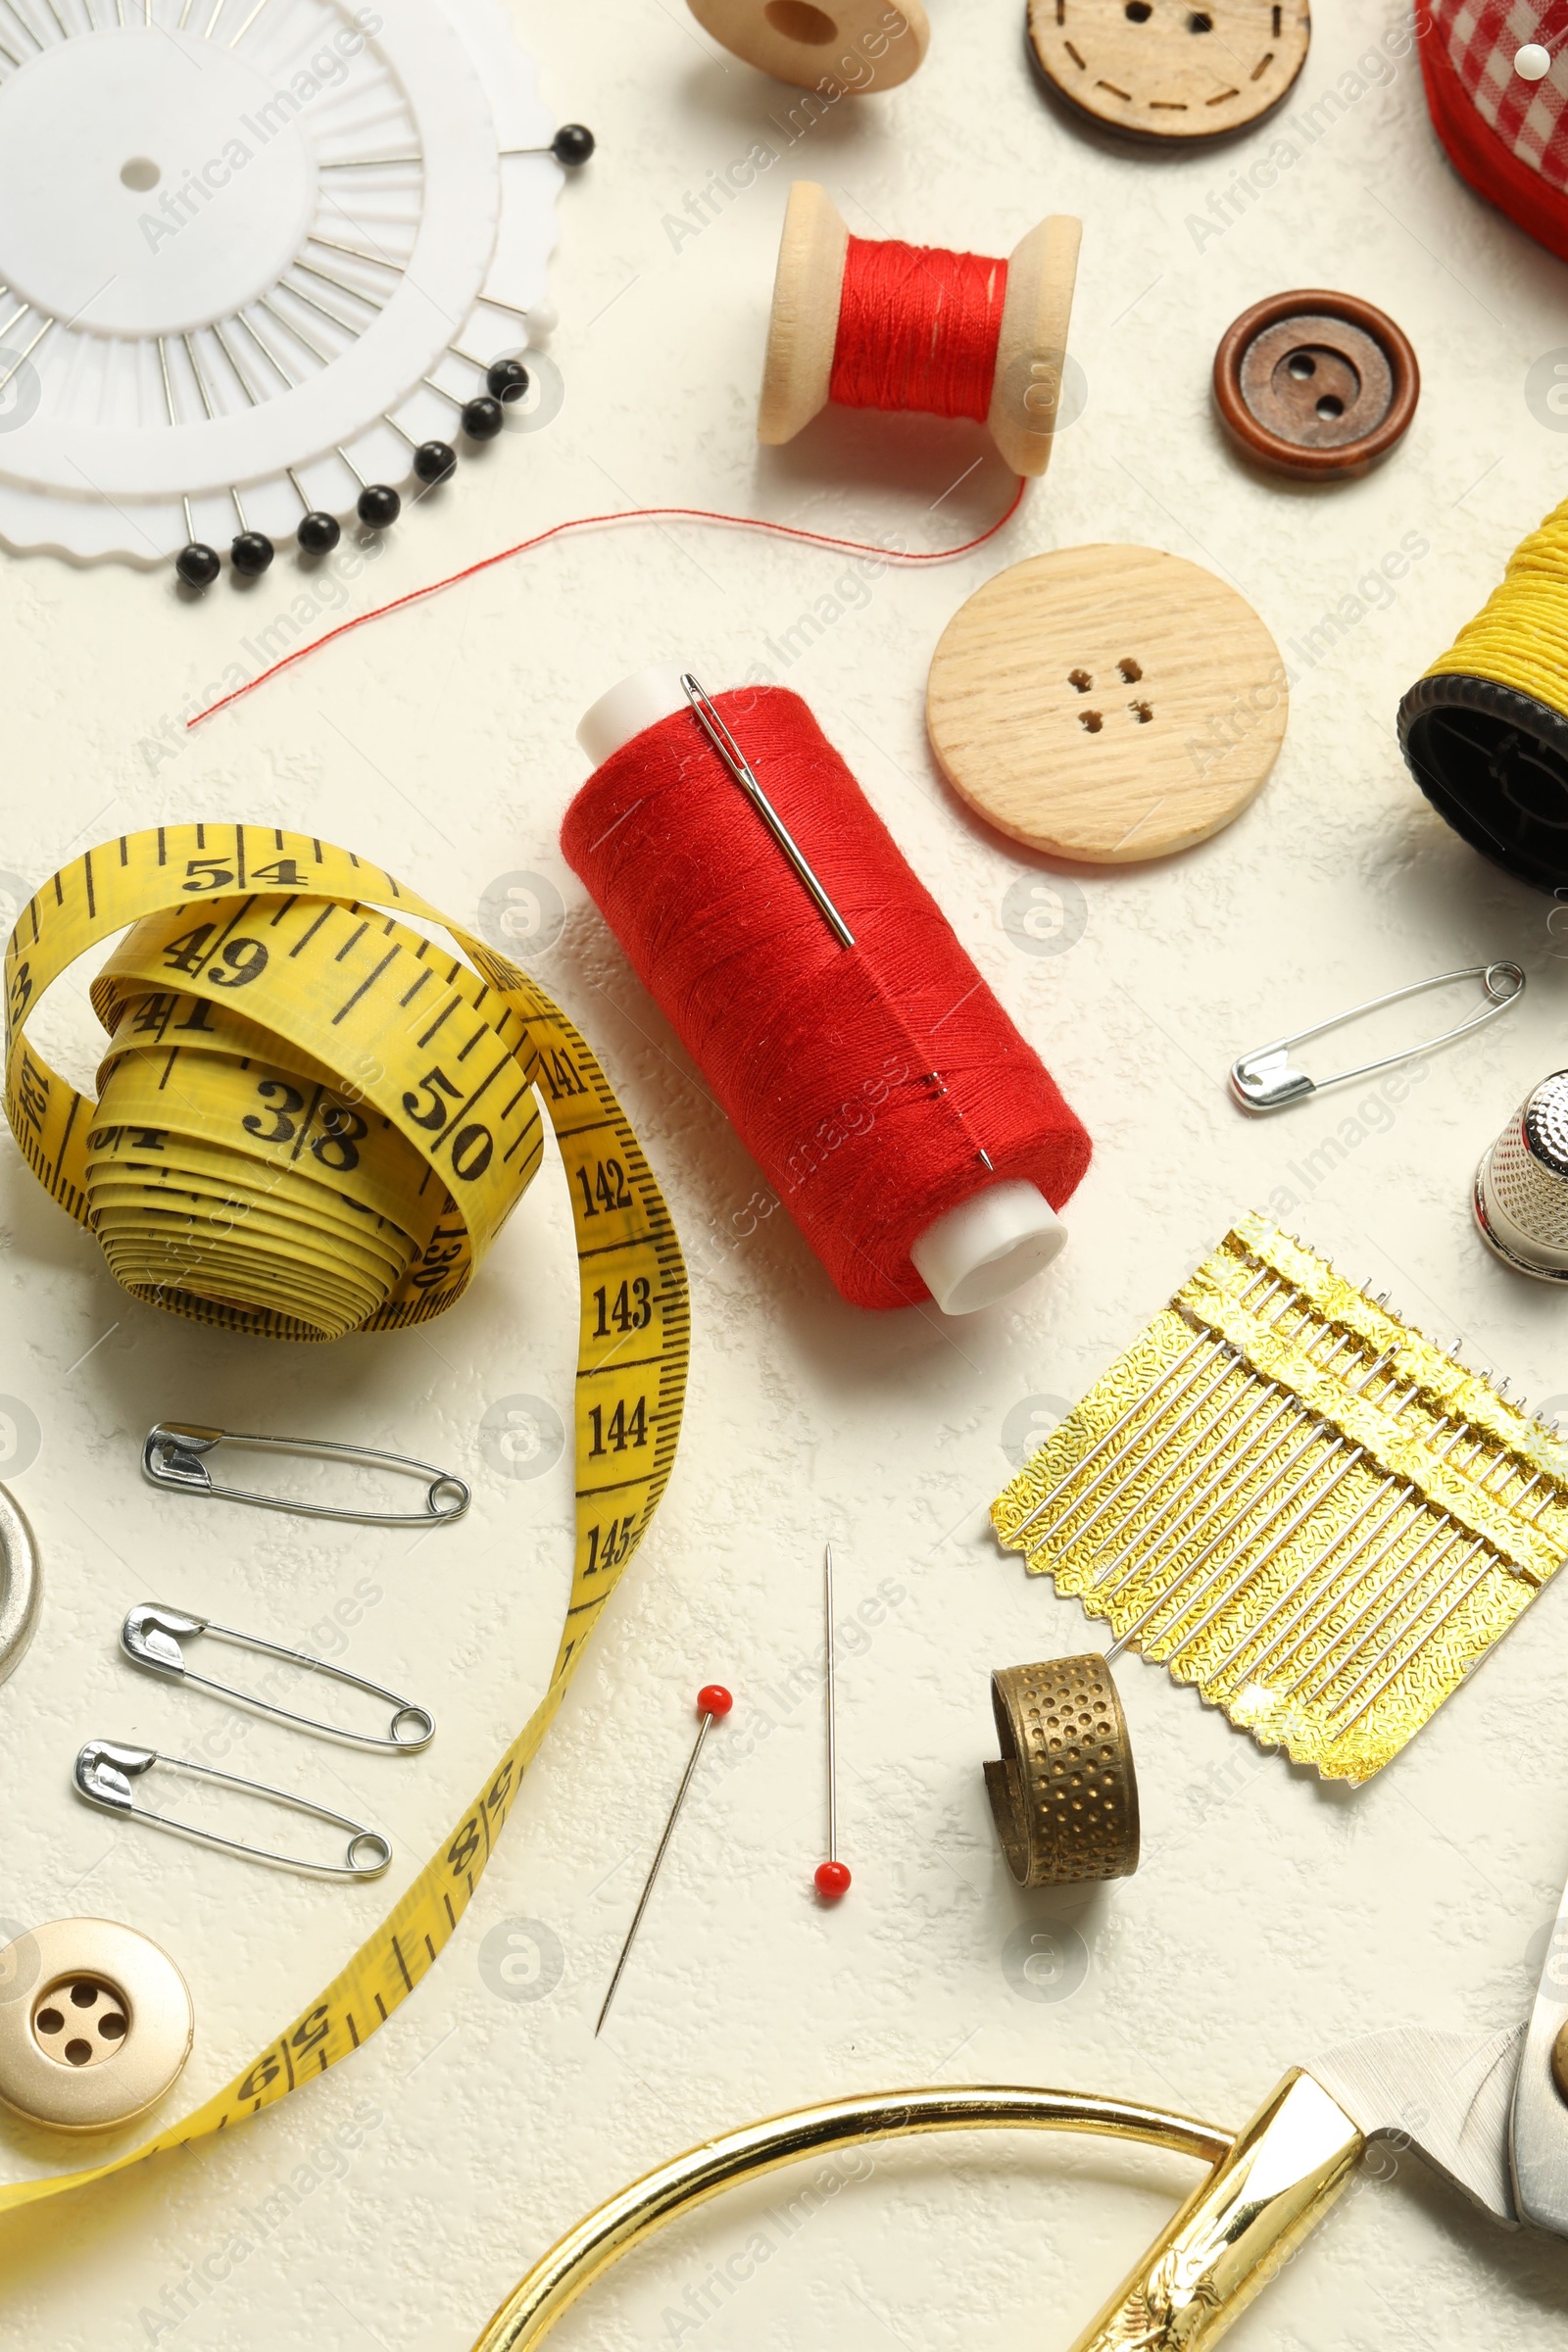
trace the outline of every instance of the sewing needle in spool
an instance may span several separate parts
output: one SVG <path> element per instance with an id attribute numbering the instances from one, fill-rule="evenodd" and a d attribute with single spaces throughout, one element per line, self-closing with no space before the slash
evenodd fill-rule
<path id="1" fill-rule="evenodd" d="M 844 949 L 854 949 L 856 938 L 761 787 L 752 767 L 708 694 L 691 673 L 681 673 L 681 684 L 694 713 L 726 768 L 751 800 Z"/>
<path id="2" fill-rule="evenodd" d="M 852 1882 L 851 1871 L 837 1856 L 836 1810 L 836 1749 L 835 1650 L 833 1608 L 833 1567 L 831 1543 L 824 1546 L 825 1678 L 829 1859 L 819 1864 L 814 1874 L 814 1885 L 824 1900 L 835 1901 L 847 1891 Z"/>
<path id="3" fill-rule="evenodd" d="M 680 681 L 692 710 L 728 772 L 746 793 L 844 950 L 856 948 L 856 937 L 765 793 L 755 772 L 710 698 L 692 673 L 682 672 Z M 947 1097 L 949 1090 L 939 1069 L 925 1071 L 919 1082 L 932 1090 L 937 1100 Z M 989 1172 L 995 1172 L 991 1155 L 982 1144 L 976 1143 L 976 1155 Z M 906 1036 L 918 1054 L 913 1036 L 906 1026 Z M 961 1109 L 956 1113 L 961 1126 L 968 1123 Z"/>
<path id="4" fill-rule="evenodd" d="M 720 1685 L 705 1686 L 698 1693 L 697 1706 L 702 1719 L 688 1764 L 679 1786 L 619 1955 L 595 2029 L 595 2037 L 600 2034 L 612 2001 L 699 1760 L 711 1722 L 728 1714 L 733 1706 L 732 1694 Z"/>

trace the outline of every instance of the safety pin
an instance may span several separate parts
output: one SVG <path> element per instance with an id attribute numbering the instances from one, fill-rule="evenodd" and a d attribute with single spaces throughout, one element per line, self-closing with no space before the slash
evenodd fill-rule
<path id="1" fill-rule="evenodd" d="M 368 1681 L 313 1656 L 218 1624 L 202 1616 L 163 1604 L 147 1602 L 129 1609 L 120 1635 L 122 1651 L 131 1662 L 164 1676 L 197 1685 L 286 1723 L 373 1749 L 416 1752 L 428 1744 L 436 1728 L 428 1711 Z M 206 1633 L 328 1677 L 384 1701 L 393 1708 L 389 1737 L 379 1738 L 305 1716 L 189 1670 L 179 1643 Z M 405 1737 L 398 1728 L 406 1723 L 410 1728 Z"/>
<path id="2" fill-rule="evenodd" d="M 1259 1113 L 1274 1111 L 1316 1092 L 1354 1081 L 1448 1044 L 1470 1032 L 1515 1004 L 1525 989 L 1526 975 L 1517 962 L 1498 961 L 1440 974 L 1368 1001 L 1315 1026 L 1272 1042 L 1235 1060 L 1229 1073 L 1232 1093 L 1244 1108 Z M 1448 1032 L 1326 1079 L 1316 1080 L 1290 1066 L 1291 1049 L 1385 1006 L 1437 987 L 1475 977 L 1482 977 L 1488 1003 Z"/>
<path id="3" fill-rule="evenodd" d="M 691 673 L 682 673 L 680 682 L 694 713 L 726 767 L 751 800 L 843 947 L 854 949 L 855 937 L 761 787 L 752 767 L 705 690 Z"/>
<path id="4" fill-rule="evenodd" d="M 388 1527 L 424 1527 L 461 1518 L 469 1505 L 472 1491 L 460 1477 L 425 1462 L 345 1443 L 229 1433 L 215 1428 L 172 1421 L 156 1424 L 145 1441 L 142 1461 L 145 1476 L 155 1485 L 304 1515 Z M 204 1457 L 221 1444 L 379 1465 L 429 1480 L 422 1512 L 396 1513 L 337 1507 L 215 1485 Z M 457 1497 L 448 1504 L 439 1499 L 445 1493 Z"/>
<path id="5" fill-rule="evenodd" d="M 326 1878 L 367 1879 L 380 1875 L 391 1861 L 391 1846 L 382 1836 L 339 1814 L 285 1791 L 133 1744 L 98 1740 L 85 1742 L 75 1761 L 74 1781 L 77 1794 L 95 1806 L 159 1826 L 252 1859 Z M 131 1781 L 158 1766 L 170 1767 L 263 1797 L 316 1817 L 350 1833 L 343 1864 L 319 1863 L 295 1855 L 272 1852 L 137 1805 L 132 1799 Z"/>

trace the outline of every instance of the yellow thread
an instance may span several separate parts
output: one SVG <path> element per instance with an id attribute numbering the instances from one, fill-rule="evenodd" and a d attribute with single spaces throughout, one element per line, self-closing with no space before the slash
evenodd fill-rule
<path id="1" fill-rule="evenodd" d="M 1425 676 L 1461 674 L 1481 676 L 1525 694 L 1568 716 L 1568 504 L 1562 504 L 1512 552 L 1503 579 L 1480 612 L 1462 628 L 1452 647 L 1429 667 Z"/>

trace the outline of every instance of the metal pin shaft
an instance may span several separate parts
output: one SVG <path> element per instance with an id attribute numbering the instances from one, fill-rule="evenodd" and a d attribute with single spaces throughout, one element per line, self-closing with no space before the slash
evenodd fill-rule
<path id="1" fill-rule="evenodd" d="M 828 1860 L 837 1861 L 836 1791 L 836 1727 L 835 1649 L 833 1600 L 833 1560 L 831 1543 L 824 1545 L 824 1581 L 828 1830 Z"/>
<path id="2" fill-rule="evenodd" d="M 1299 1677 L 1287 1693 L 1308 1705 L 1353 1665 L 1370 1639 L 1374 1639 L 1398 1605 L 1397 1597 L 1368 1629 L 1367 1633 L 1341 1655 L 1343 1644 L 1403 1580 L 1406 1592 L 1414 1592 L 1446 1554 L 1416 1572 L 1418 1564 L 1442 1539 L 1450 1547 L 1464 1533 L 1445 1515 L 1437 1518 L 1411 1553 L 1395 1561 L 1389 1572 L 1344 1628 L 1335 1636 L 1328 1648 L 1304 1667 L 1303 1676 L 1316 1676 L 1303 1690 Z"/>
<path id="3" fill-rule="evenodd" d="M 1205 1369 L 1227 1355 L 1240 1364 L 1246 1363 L 1240 1352 L 1202 1327 L 1174 1360 L 1162 1370 L 1084 1454 L 1071 1464 L 1054 1486 L 1039 1499 L 1011 1532 L 1009 1540 L 1014 1542 L 1098 1459 L 1130 1423 L 1187 1367 L 1174 1393 L 1159 1409 L 1159 1416 L 1165 1415 Z M 1130 1436 L 1103 1466 L 1097 1480 L 1067 1509 L 1077 1508 L 1116 1467 L 1147 1431 Z M 1271 1280 L 1278 1289 L 1280 1280 L 1264 1267 L 1242 1294 L 1243 1304 L 1263 1282 Z M 1205 1348 L 1210 1351 L 1205 1362 L 1193 1367 L 1191 1359 Z"/>
<path id="4" fill-rule="evenodd" d="M 610 2009 L 662 1865 L 714 1715 L 728 1711 L 730 1696 L 715 1686 L 707 1688 L 699 1696 L 704 1715 L 689 1758 L 629 1927 L 595 2027 L 595 2037 L 600 2034 Z M 722 1706 L 710 1706 L 705 1702 L 721 1696 Z"/>

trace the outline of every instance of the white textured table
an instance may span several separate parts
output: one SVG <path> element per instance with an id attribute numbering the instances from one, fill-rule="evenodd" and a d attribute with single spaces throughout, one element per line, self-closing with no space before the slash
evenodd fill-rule
<path id="1" fill-rule="evenodd" d="M 10 680 L 2 867 L 33 884 L 72 847 L 167 817 L 238 815 L 314 829 L 384 860 L 466 919 L 493 879 L 531 871 L 560 892 L 566 928 L 536 965 L 597 1042 L 663 1177 L 695 1268 L 696 1347 L 685 1444 L 656 1534 L 614 1603 L 464 1928 L 427 1984 L 360 2057 L 245 2131 L 3 2228 L 6 2340 L 38 2348 L 461 2352 L 532 2257 L 603 2194 L 710 2131 L 847 2089 L 985 2079 L 1098 2088 L 1239 2124 L 1293 2059 L 1386 2021 L 1493 2029 L 1524 2014 L 1568 1854 L 1562 1594 L 1553 1592 L 1402 1759 L 1361 1793 L 1317 1787 L 1136 1662 L 1121 1675 L 1143 1783 L 1147 1857 L 1136 1879 L 1089 1897 L 1021 1899 L 1007 1882 L 982 1794 L 990 1668 L 1086 1645 L 1080 1613 L 993 1548 L 983 1512 L 1032 1418 L 1048 1427 L 1247 1205 L 1264 1205 L 1534 1398 L 1568 1391 L 1561 1302 L 1484 1255 L 1465 1204 L 1474 1160 L 1530 1083 L 1560 1062 L 1564 977 L 1542 900 L 1491 870 L 1440 825 L 1404 775 L 1393 710 L 1552 500 L 1564 445 L 1526 407 L 1525 371 L 1563 338 L 1563 270 L 1460 188 L 1429 131 L 1414 57 L 1389 63 L 1255 202 L 1223 196 L 1275 135 L 1193 159 L 1115 155 L 1049 113 L 1023 63 L 1020 0 L 944 0 L 928 66 L 905 91 L 791 138 L 797 97 L 713 54 L 676 0 L 518 8 L 557 116 L 591 122 L 602 153 L 561 200 L 562 415 L 397 531 L 349 596 L 368 605 L 565 514 L 632 502 L 697 502 L 935 545 L 995 513 L 1004 479 L 965 428 L 840 416 L 765 459 L 751 431 L 773 254 L 789 176 L 821 177 L 859 231 L 1004 252 L 1048 209 L 1086 220 L 1074 341 L 1089 403 L 1006 540 L 951 568 L 858 579 L 827 556 L 687 527 L 594 537 L 495 571 L 306 665 L 188 741 L 172 721 L 292 603 L 292 565 L 181 610 L 168 581 L 33 560 L 0 564 Z M 200 2030 L 181 2100 L 215 2087 L 334 1971 L 395 1886 L 322 1890 L 108 1823 L 69 1795 L 70 1757 L 91 1733 L 188 1743 L 202 1701 L 129 1677 L 113 1652 L 123 1607 L 155 1593 L 309 1646 L 345 1603 L 353 1661 L 431 1703 L 441 1734 L 426 1759 L 396 1769 L 250 1729 L 237 1767 L 364 1803 L 413 1867 L 452 1821 L 539 1690 L 566 1580 L 567 1467 L 516 1479 L 480 1432 L 504 1399 L 569 1397 L 572 1258 L 559 1170 L 548 1168 L 466 1304 L 427 1333 L 311 1351 L 227 1343 L 130 1304 L 6 1146 L 0 1383 L 24 1439 L 10 1471 L 45 1562 L 43 1626 L 0 1704 L 7 1916 L 16 1923 L 98 1910 L 162 1937 L 191 1978 Z M 1017 1305 L 957 1324 L 847 1309 L 761 1189 L 558 854 L 580 710 L 629 667 L 679 656 L 716 687 L 761 663 L 806 694 L 1097 1139 L 1065 1256 Z M 1298 678 L 1286 750 L 1260 800 L 1227 834 L 1169 865 L 1056 876 L 971 821 L 938 780 L 921 729 L 928 652 L 957 601 L 1005 559 L 1099 537 L 1160 545 L 1232 576 L 1285 646 Z M 563 2325 L 559 2344 L 753 2352 L 1065 2343 L 1168 2208 L 1189 2169 L 1076 2143 L 992 2140 L 898 2150 L 857 2184 L 781 2180 L 672 2234 Z M 1237 2352 L 1558 2345 L 1568 2308 L 1568 2250 L 1496 2233 L 1409 2164 L 1357 2191 L 1235 2330 Z M 1297 283 L 1346 287 L 1391 309 L 1418 346 L 1427 382 L 1408 442 L 1366 482 L 1300 490 L 1244 473 L 1210 417 L 1206 371 L 1219 331 L 1254 298 Z M 156 1415 L 338 1433 L 466 1467 L 478 1493 L 463 1529 L 421 1545 L 155 1496 L 135 1476 L 135 1443 Z M 1498 955 L 1529 966 L 1527 1004 L 1381 1110 L 1345 1096 L 1249 1126 L 1221 1086 L 1239 1049 L 1410 978 Z M 877 1617 L 841 1661 L 842 1843 L 857 1883 L 831 1916 L 809 1892 L 822 1839 L 817 1563 L 834 1536 L 844 1612 Z M 691 1694 L 711 1676 L 736 1690 L 604 2038 L 592 2021 L 690 1730 Z M 1324 0 L 1299 103 L 1331 92 L 1402 12 Z M 777 158 L 732 200 L 701 192 L 760 145 Z M 58 2152 L 3 2125 L 3 2170 L 51 2168 Z M 1397 591 L 1357 591 L 1391 550 L 1420 548 Z"/>

